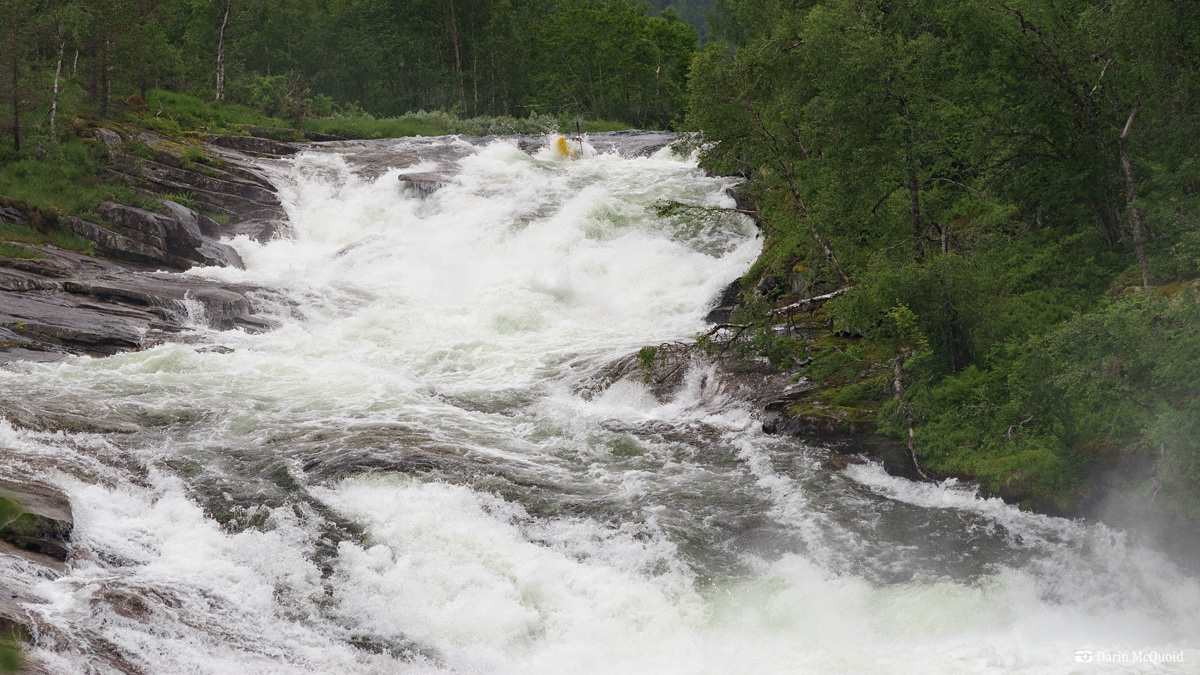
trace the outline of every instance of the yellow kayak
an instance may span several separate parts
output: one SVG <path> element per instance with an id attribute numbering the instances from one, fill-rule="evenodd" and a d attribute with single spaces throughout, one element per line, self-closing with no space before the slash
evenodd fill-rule
<path id="1" fill-rule="evenodd" d="M 558 135 L 554 142 L 554 147 L 559 155 L 564 158 L 579 158 L 582 147 L 582 141 L 577 141 L 578 147 L 572 147 L 572 141 L 568 141 L 563 135 Z"/>

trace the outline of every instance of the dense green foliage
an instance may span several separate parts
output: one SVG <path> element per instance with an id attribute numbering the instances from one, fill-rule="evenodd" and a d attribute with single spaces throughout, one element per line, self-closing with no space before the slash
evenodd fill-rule
<path id="1" fill-rule="evenodd" d="M 689 123 L 716 143 L 706 161 L 715 169 L 748 175 L 767 236 L 766 251 L 751 275 L 790 279 L 793 287 L 854 289 L 831 303 L 834 328 L 887 347 L 881 368 L 900 362 L 907 387 L 888 393 L 878 416 L 883 428 L 903 436 L 914 425 L 917 453 L 928 469 L 973 477 L 1008 497 L 1065 508 L 1085 492 L 1088 468 L 1129 453 L 1144 453 L 1158 462 L 1147 494 L 1160 493 L 1178 510 L 1200 518 L 1200 456 L 1194 428 L 1200 421 L 1195 385 L 1200 379 L 1195 293 L 1149 289 L 1197 277 L 1200 236 L 1200 5 L 1169 0 L 730 0 L 722 4 L 720 31 L 727 42 L 708 45 L 696 55 L 691 76 Z"/>
<path id="2" fill-rule="evenodd" d="M 7 125 L 14 155 L 31 141 L 43 147 L 69 131 L 64 123 L 79 113 L 104 118 L 132 111 L 168 132 L 197 127 L 193 121 L 215 119 L 217 129 L 234 123 L 300 127 L 313 118 L 325 120 L 323 128 L 347 127 L 369 136 L 410 132 L 414 126 L 390 121 L 363 132 L 363 125 L 421 110 L 442 111 L 457 119 L 490 116 L 527 118 L 532 115 L 612 120 L 635 126 L 666 128 L 682 116 L 688 67 L 697 42 L 697 30 L 670 7 L 657 12 L 649 5 L 631 0 L 455 0 L 447 2 L 379 0 L 7 0 L 0 13 L 8 24 L 1 53 L 0 97 L 11 113 Z M 216 102 L 242 106 L 213 107 Z"/>
<path id="3" fill-rule="evenodd" d="M 710 16 L 717 7 L 717 0 L 648 0 L 655 10 L 660 12 L 668 8 L 674 9 L 686 22 L 696 27 L 701 42 L 707 42 L 711 34 Z"/>

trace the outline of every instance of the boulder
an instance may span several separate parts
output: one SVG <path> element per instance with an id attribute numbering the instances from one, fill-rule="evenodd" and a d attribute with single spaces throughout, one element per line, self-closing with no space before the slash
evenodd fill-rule
<path id="1" fill-rule="evenodd" d="M 33 623 L 32 618 L 27 610 L 22 607 L 23 603 L 34 602 L 33 598 L 24 588 L 10 587 L 8 583 L 0 582 L 0 639 L 8 639 L 16 641 L 27 641 L 32 633 L 30 627 Z M 0 541 L 0 551 L 21 557 L 25 557 L 21 551 Z"/>
<path id="2" fill-rule="evenodd" d="M 197 213 L 197 223 L 202 234 L 206 237 L 213 239 L 219 239 L 222 235 L 222 228 L 220 224 L 211 218 Z"/>
<path id="3" fill-rule="evenodd" d="M 442 174 L 429 172 L 427 173 L 415 173 L 399 174 L 398 179 L 403 189 L 410 191 L 421 197 L 428 197 L 448 183 L 449 178 Z"/>
<path id="4" fill-rule="evenodd" d="M 100 215 L 130 231 L 132 236 L 139 239 L 138 234 L 145 235 L 144 242 L 153 245 L 162 240 L 164 249 L 170 254 L 182 257 L 189 257 L 202 242 L 203 238 L 193 214 L 191 218 L 181 220 L 177 218 L 163 215 L 135 207 L 105 201 L 96 209 Z"/>
<path id="5" fill-rule="evenodd" d="M 22 550 L 44 555 L 59 561 L 65 561 L 69 554 L 68 545 L 74 524 L 69 499 L 58 489 L 45 484 L 23 483 L 0 480 L 0 539 Z"/>
<path id="6" fill-rule="evenodd" d="M 150 192 L 184 192 L 208 212 L 230 216 L 219 222 L 177 202 L 163 199 L 152 211 L 107 201 L 96 209 L 101 217 L 90 220 L 71 216 L 51 218 L 17 201 L 0 197 L 0 222 L 64 228 L 92 242 L 99 257 L 46 246 L 34 247 L 43 257 L 31 260 L 0 257 L 0 364 L 19 360 L 50 361 L 72 354 L 103 356 L 150 347 L 168 340 L 192 340 L 189 328 L 198 323 L 219 329 L 237 328 L 257 332 L 274 329 L 276 323 L 253 315 L 245 291 L 256 290 L 161 272 L 187 269 L 197 264 L 243 267 L 243 262 L 233 248 L 217 240 L 223 236 L 247 234 L 263 241 L 288 233 L 285 214 L 272 186 L 270 171 L 257 158 L 211 143 L 182 143 L 146 129 L 122 126 L 119 133 L 111 128 L 92 128 L 96 140 L 112 147 L 105 171 L 134 187 Z M 122 138 L 137 139 L 156 150 L 156 161 L 124 154 Z M 300 148 L 269 139 L 251 139 L 269 145 L 255 149 L 291 153 Z M 207 157 L 201 162 L 184 160 L 183 151 L 198 149 Z"/>
<path id="7" fill-rule="evenodd" d="M 212 136 L 205 139 L 209 142 L 219 146 L 248 153 L 264 155 L 285 156 L 298 153 L 302 147 L 298 144 L 250 136 Z"/>
<path id="8" fill-rule="evenodd" d="M 210 240 L 220 236 L 220 225 L 211 219 L 199 214 L 191 209 L 170 200 L 159 200 L 178 224 L 189 232 L 194 233 L 199 242 L 187 256 L 204 264 L 232 267 L 244 269 L 244 264 L 238 253 L 230 246 Z"/>
<path id="9" fill-rule="evenodd" d="M 18 225 L 25 225 L 28 221 L 28 217 L 19 209 L 2 204 L 0 204 L 0 222 Z"/>
<path id="10" fill-rule="evenodd" d="M 189 312 L 188 302 L 196 302 L 202 306 L 208 323 L 214 327 L 225 329 L 234 327 L 240 318 L 250 314 L 250 303 L 244 295 L 204 282 L 191 283 L 173 279 L 168 275 L 140 275 L 123 278 L 67 281 L 62 286 L 68 293 L 165 309 L 180 319 L 187 317 Z"/>
<path id="11" fill-rule="evenodd" d="M 741 292 L 741 279 L 736 279 L 725 287 L 715 301 L 714 305 L 705 318 L 706 323 L 713 324 L 725 323 L 730 320 L 739 300 Z"/>
<path id="12" fill-rule="evenodd" d="M 244 270 L 244 262 L 236 250 L 226 244 L 205 239 L 196 250 L 200 262 L 207 265 L 214 265 L 226 267 L 233 267 Z"/>
<path id="13" fill-rule="evenodd" d="M 100 254 L 116 258 L 133 260 L 153 264 L 166 262 L 168 255 L 165 248 L 165 242 L 158 240 L 158 246 L 120 234 L 96 224 L 77 217 L 69 217 L 64 221 L 68 228 L 77 235 L 94 243 L 96 251 Z M 145 234 L 138 239 L 146 239 Z"/>
<path id="14" fill-rule="evenodd" d="M 224 229 L 229 236 L 244 235 L 257 242 L 264 243 L 276 238 L 289 236 L 290 229 L 285 221 L 276 219 L 247 219 Z"/>
<path id="15" fill-rule="evenodd" d="M 157 161 L 117 154 L 109 163 L 109 170 L 134 186 L 153 192 L 184 192 L 207 211 L 228 215 L 232 221 L 254 218 L 278 218 L 283 216 L 281 205 L 270 182 L 254 167 L 237 166 L 231 163 L 232 155 L 223 155 L 202 166 L 190 165 L 185 167 L 181 159 L 161 150 Z M 206 150 L 221 151 L 217 146 L 205 145 Z M 201 221 L 201 227 L 217 225 Z"/>
<path id="16" fill-rule="evenodd" d="M 73 267 L 72 263 L 59 257 L 49 257 L 29 260 L 23 259 L 0 257 L 0 267 L 4 267 L 22 271 L 43 277 L 56 278 L 61 278 L 69 275 Z M 47 253 L 45 248 L 32 247 L 42 253 Z"/>
<path id="17" fill-rule="evenodd" d="M 97 140 L 111 148 L 119 145 L 123 142 L 121 136 L 114 131 L 104 128 L 95 128 L 93 133 Z"/>
<path id="18" fill-rule="evenodd" d="M 159 202 L 166 210 L 171 218 L 176 222 L 181 229 L 187 232 L 188 236 L 193 238 L 195 242 L 193 248 L 203 241 L 204 235 L 200 227 L 199 214 L 189 208 L 170 200 L 159 200 Z"/>
<path id="19" fill-rule="evenodd" d="M 147 262 L 163 264 L 176 269 L 188 269 L 196 263 L 210 265 L 244 267 L 241 259 L 232 248 L 206 238 L 200 224 L 210 220 L 173 201 L 161 200 L 169 216 L 134 207 L 108 202 L 103 203 L 96 209 L 100 214 L 120 226 L 128 233 L 127 238 L 93 224 L 72 224 L 72 229 L 107 249 L 122 252 Z M 204 226 L 212 229 L 213 222 Z"/>
<path id="20" fill-rule="evenodd" d="M 326 142 L 331 141 L 345 141 L 344 137 L 296 129 L 286 129 L 274 127 L 265 127 L 253 125 L 240 125 L 241 129 L 250 135 L 259 138 L 265 138 L 275 140 L 280 140 L 284 137 L 295 139 L 303 138 L 308 141 Z"/>
<path id="21" fill-rule="evenodd" d="M 21 292 L 36 291 L 51 291 L 58 290 L 59 285 L 52 281 L 47 280 L 35 274 L 19 270 L 0 267 L 0 290 Z"/>
<path id="22" fill-rule="evenodd" d="M 146 269 L 66 251 L 45 247 L 37 249 L 48 257 L 31 261 L 0 258 L 0 363 L 16 360 L 52 360 L 66 354 L 108 355 L 153 345 L 177 334 L 198 321 L 218 329 L 240 328 L 257 332 L 275 328 L 273 323 L 253 315 L 251 306 L 241 287 L 230 288 L 211 281 L 167 273 L 149 273 Z M 236 258 L 236 252 L 215 242 L 205 241 L 201 248 L 214 247 L 222 254 Z"/>

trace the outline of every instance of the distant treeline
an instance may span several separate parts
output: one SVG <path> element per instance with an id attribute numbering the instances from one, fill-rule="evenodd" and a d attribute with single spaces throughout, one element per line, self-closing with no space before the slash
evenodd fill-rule
<path id="1" fill-rule="evenodd" d="M 868 339 L 807 346 L 812 374 L 854 371 L 818 408 L 834 412 L 878 405 L 881 427 L 912 443 L 920 462 L 937 473 L 974 477 L 1004 496 L 1065 509 L 1088 495 L 1090 470 L 1152 466 L 1141 495 L 1200 522 L 1200 312 L 1195 281 L 1200 274 L 1200 2 L 1167 0 L 728 0 L 719 4 L 718 41 L 698 52 L 691 73 L 690 124 L 717 143 L 708 160 L 713 168 L 748 176 L 763 216 L 767 247 L 751 278 L 774 280 L 767 293 L 810 293 L 849 289 L 826 309 L 840 335 Z"/>
<path id="2" fill-rule="evenodd" d="M 419 109 L 442 110 L 461 116 L 551 114 L 617 120 L 636 126 L 667 127 L 682 114 L 687 70 L 697 42 L 697 30 L 670 7 L 656 13 L 649 4 L 615 0 L 4 0 L 0 12 L 8 26 L 1 49 L 0 94 L 12 107 L 12 127 L 48 126 L 51 108 L 79 102 L 106 116 L 111 103 L 135 95 L 146 101 L 149 91 L 160 87 L 251 106 L 277 117 L 298 119 L 350 109 L 388 117 Z"/>

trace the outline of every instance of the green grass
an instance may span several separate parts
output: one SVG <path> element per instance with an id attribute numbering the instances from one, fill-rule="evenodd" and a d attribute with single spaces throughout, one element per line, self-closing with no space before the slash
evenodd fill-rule
<path id="1" fill-rule="evenodd" d="M 0 241 L 11 242 L 17 242 L 29 244 L 39 244 L 43 242 L 42 235 L 33 228 L 28 226 L 16 225 L 0 222 Z"/>
<path id="2" fill-rule="evenodd" d="M 272 117 L 247 106 L 205 100 L 187 94 L 161 90 L 149 93 L 145 111 L 132 111 L 127 114 L 128 122 L 171 136 L 178 136 L 186 132 L 200 132 L 233 135 L 245 135 L 242 125 L 288 128 L 292 125 L 281 119 Z M 163 111 L 159 115 L 160 102 Z"/>
<path id="3" fill-rule="evenodd" d="M 195 200 L 190 194 L 183 192 L 167 192 L 158 194 L 161 199 L 172 201 L 195 211 L 198 211 L 199 206 Z"/>
<path id="4" fill-rule="evenodd" d="M 0 223 L 0 255 L 11 258 L 32 259 L 45 257 L 39 253 L 14 244 L 44 245 L 50 244 L 62 249 L 80 252 L 91 255 L 94 250 L 94 243 L 70 232 L 56 229 L 44 234 L 33 227 Z"/>
<path id="5" fill-rule="evenodd" d="M 90 255 L 94 255 L 94 242 L 67 231 L 51 231 L 47 237 L 51 244 L 59 248 L 78 252 Z"/>
<path id="6" fill-rule="evenodd" d="M 140 206 L 145 200 L 140 194 L 127 186 L 105 182 L 101 177 L 76 164 L 33 160 L 23 160 L 9 165 L 4 171 L 0 171 L 0 194 L 23 201 L 41 209 L 71 215 L 86 215 L 103 201 L 114 201 Z"/>
<path id="7" fill-rule="evenodd" d="M 113 201 L 146 208 L 153 208 L 154 201 L 125 185 L 105 181 L 102 172 L 102 164 L 93 151 L 77 139 L 72 139 L 56 149 L 57 156 L 46 160 L 26 158 L 11 162 L 0 170 L 0 194 L 26 203 L 39 209 L 63 215 L 87 216 L 103 201 Z"/>
<path id="8" fill-rule="evenodd" d="M 119 150 L 126 154 L 152 161 L 156 161 L 158 156 L 155 150 L 139 139 L 135 138 L 131 138 L 118 146 Z"/>
<path id="9" fill-rule="evenodd" d="M 186 148 L 179 158 L 182 168 L 188 170 L 197 172 L 210 177 L 217 178 L 221 176 L 220 172 L 210 167 L 209 165 L 220 162 L 214 162 L 213 158 L 195 148 Z M 298 133 L 292 130 L 279 130 L 291 133 Z"/>
<path id="10" fill-rule="evenodd" d="M 0 241 L 0 257 L 20 259 L 36 259 L 45 257 L 43 254 L 35 250 L 29 249 L 22 246 L 6 242 Z"/>

